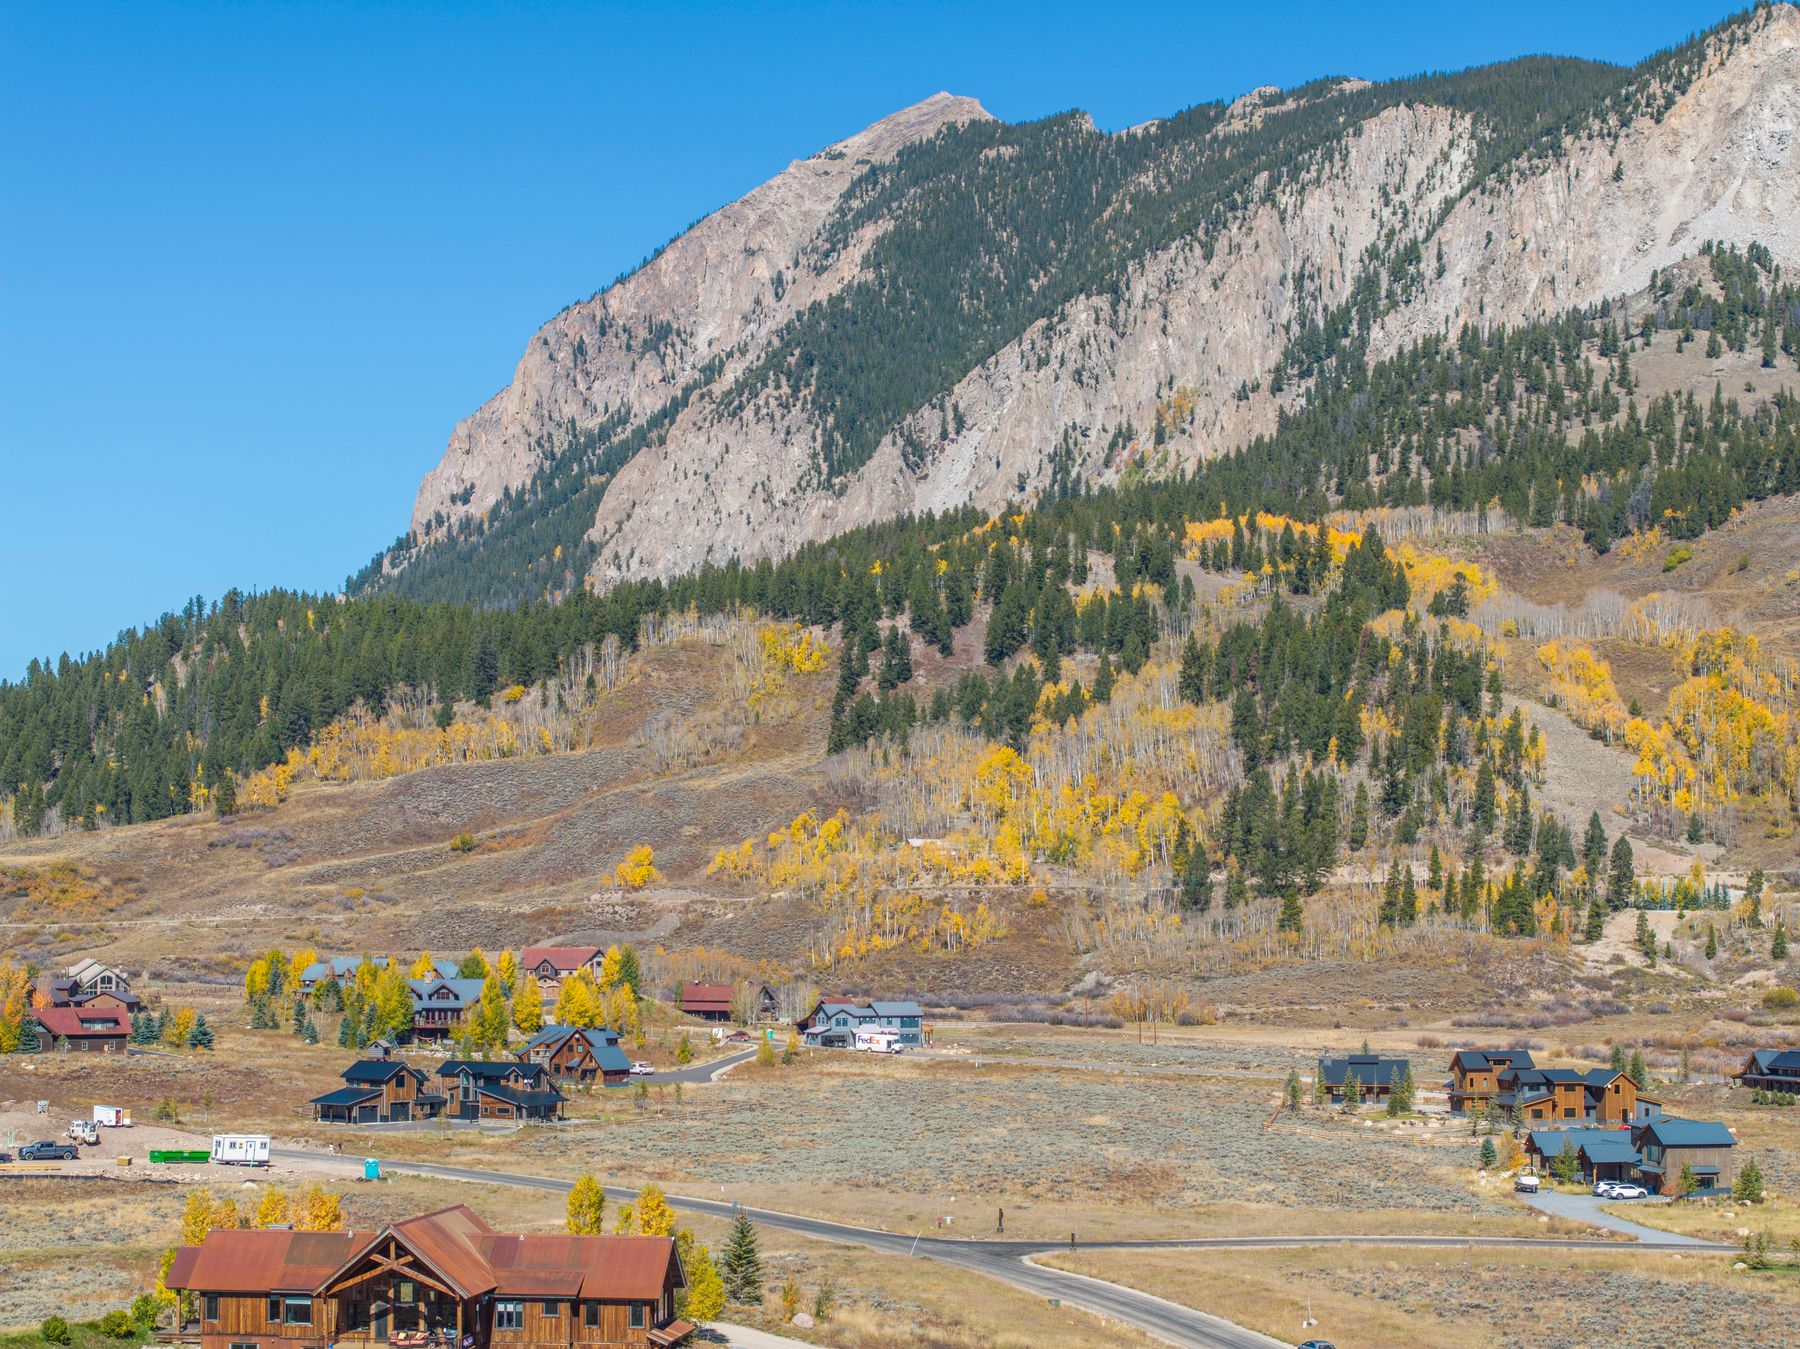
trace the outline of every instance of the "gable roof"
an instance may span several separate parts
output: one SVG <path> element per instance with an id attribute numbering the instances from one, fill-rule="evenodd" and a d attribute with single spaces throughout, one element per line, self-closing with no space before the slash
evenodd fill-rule
<path id="1" fill-rule="evenodd" d="M 1752 1052 L 1751 1062 L 1747 1070 L 1762 1073 L 1777 1071 L 1789 1073 L 1800 1073 L 1800 1050 L 1788 1049 L 1763 1049 Z"/>
<path id="2" fill-rule="evenodd" d="M 1649 1139 L 1664 1147 L 1734 1147 L 1737 1140 L 1723 1123 L 1667 1117 L 1650 1121 L 1641 1127 L 1637 1136 L 1640 1140 Z"/>
<path id="3" fill-rule="evenodd" d="M 1456 1052 L 1451 1061 L 1453 1068 L 1459 1066 L 1465 1071 L 1485 1071 L 1498 1068 L 1531 1069 L 1535 1066 L 1528 1050 L 1495 1050 L 1463 1049 Z"/>
<path id="4" fill-rule="evenodd" d="M 602 949 L 597 947 L 555 946 L 523 947 L 519 955 L 518 963 L 521 969 L 533 970 L 547 961 L 562 974 L 570 973 L 602 955 Z"/>
<path id="5" fill-rule="evenodd" d="M 260 1292 L 311 1293 L 340 1266 L 349 1253 L 367 1242 L 370 1234 L 346 1232 L 302 1232 L 278 1229 L 237 1229 L 210 1233 L 202 1245 L 181 1247 L 165 1281 L 168 1287 L 199 1291 L 259 1293 Z"/>
<path id="6" fill-rule="evenodd" d="M 341 1076 L 348 1083 L 384 1083 L 398 1075 L 412 1073 L 422 1081 L 425 1074 L 409 1067 L 403 1060 L 387 1059 L 361 1059 L 354 1062 L 342 1071 Z"/>
<path id="7" fill-rule="evenodd" d="M 170 1288 L 193 1291 L 318 1293 L 342 1278 L 391 1237 L 411 1251 L 419 1260 L 468 1298 L 487 1294 L 648 1301 L 659 1300 L 672 1270 L 676 1287 L 686 1286 L 673 1239 L 665 1237 L 501 1234 L 465 1206 L 459 1205 L 392 1224 L 378 1232 L 304 1232 L 244 1229 L 211 1232 L 202 1245 L 180 1247 L 166 1281 Z"/>
<path id="8" fill-rule="evenodd" d="M 453 1078 L 465 1073 L 478 1082 L 498 1082 L 516 1074 L 531 1084 L 547 1077 L 545 1065 L 511 1059 L 503 1060 L 472 1060 L 452 1059 L 445 1062 L 437 1069 L 440 1077 Z"/>
<path id="9" fill-rule="evenodd" d="M 870 1009 L 879 1017 L 923 1017 L 923 1010 L 916 1001 L 906 1000 L 891 1001 L 883 1000 L 872 1000 L 869 1004 Z"/>
<path id="10" fill-rule="evenodd" d="M 439 977 L 408 980 L 415 1009 L 429 1004 L 452 1007 L 467 1007 L 479 1001 L 485 981 L 480 979 L 468 979 Z M 447 989 L 454 995 L 453 999 L 433 999 L 432 995 L 440 989 Z"/>
<path id="11" fill-rule="evenodd" d="M 734 994 L 733 985 L 720 983 L 691 983 L 683 986 L 680 997 L 680 1005 L 683 1010 L 731 1010 Z"/>
<path id="12" fill-rule="evenodd" d="M 65 1005 L 34 1009 L 32 1014 L 42 1028 L 51 1035 L 71 1039 L 129 1034 L 131 1027 L 129 1017 L 125 1010 L 110 1008 L 93 1008 Z"/>
<path id="13" fill-rule="evenodd" d="M 1360 1086 L 1391 1086 L 1405 1075 L 1410 1060 L 1402 1058 L 1385 1058 L 1375 1055 L 1353 1054 L 1341 1060 L 1323 1056 L 1319 1061 L 1319 1073 L 1328 1086 L 1343 1086 L 1349 1072 L 1354 1071 Z"/>

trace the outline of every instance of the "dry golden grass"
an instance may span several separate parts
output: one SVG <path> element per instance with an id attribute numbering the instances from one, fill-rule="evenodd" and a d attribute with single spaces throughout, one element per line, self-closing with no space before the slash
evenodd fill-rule
<path id="1" fill-rule="evenodd" d="M 1426 1344 L 1438 1349 L 1487 1349 L 1500 1343 L 1550 1343 L 1578 1348 L 1727 1343 L 1745 1345 L 1786 1344 L 1781 1321 L 1800 1311 L 1800 1285 L 1779 1275 L 1734 1274 L 1725 1260 L 1632 1252 L 1628 1247 L 1596 1252 L 1339 1249 L 1224 1252 L 1104 1252 L 1046 1257 L 1047 1264 L 1134 1287 L 1226 1318 L 1289 1343 L 1316 1336 L 1345 1349 L 1385 1349 L 1404 1344 Z"/>

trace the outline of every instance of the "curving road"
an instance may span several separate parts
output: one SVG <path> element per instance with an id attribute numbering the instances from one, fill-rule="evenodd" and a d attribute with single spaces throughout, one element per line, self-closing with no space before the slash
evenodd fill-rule
<path id="1" fill-rule="evenodd" d="M 716 1200 L 668 1195 L 670 1202 L 680 1208 L 730 1220 L 741 1210 L 761 1225 L 814 1239 L 858 1246 L 892 1254 L 937 1260 L 995 1278 L 1022 1289 L 1137 1328 L 1172 1345 L 1204 1349 L 1278 1349 L 1283 1343 L 1218 1317 L 1123 1286 L 1044 1266 L 1030 1258 L 1067 1248 L 1039 1241 L 957 1240 L 901 1234 Z M 1414 1235 L 1291 1236 L 1082 1241 L 1080 1249 L 1274 1249 L 1331 1246 L 1596 1249 L 1613 1243 L 1572 1238 L 1422 1236 Z M 387 1171 L 566 1194 L 573 1184 L 570 1180 L 434 1163 L 382 1160 Z M 1671 1236 L 1666 1240 L 1619 1243 L 1631 1249 L 1729 1253 L 1737 1248 Z M 342 1156 L 301 1149 L 274 1148 L 276 1157 L 343 1164 Z M 608 1185 L 609 1198 L 632 1200 L 636 1191 Z"/>

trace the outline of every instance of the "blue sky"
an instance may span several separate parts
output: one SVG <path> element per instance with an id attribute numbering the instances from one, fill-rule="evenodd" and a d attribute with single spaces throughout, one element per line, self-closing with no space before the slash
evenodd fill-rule
<path id="1" fill-rule="evenodd" d="M 1012 121 L 1081 106 L 1108 130 L 1265 83 L 1289 85 L 1324 73 L 1384 77 L 1545 51 L 1629 62 L 1719 19 L 1726 4 L 1411 4 L 1037 4 L 440 5 L 0 3 L 0 481 L 9 583 L 0 587 L 0 678 L 17 677 L 30 657 L 91 650 L 197 595 L 280 585 L 331 590 L 404 527 L 419 476 L 438 458 L 452 424 L 503 385 L 532 330 L 694 221 L 804 155 L 940 88 L 971 95 Z"/>

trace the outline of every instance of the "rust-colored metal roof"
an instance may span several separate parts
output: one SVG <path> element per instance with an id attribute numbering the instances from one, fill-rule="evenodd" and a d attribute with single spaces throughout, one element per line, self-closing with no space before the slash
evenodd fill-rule
<path id="1" fill-rule="evenodd" d="M 296 1232 L 284 1230 L 232 1230 L 211 1232 L 203 1245 L 180 1247 L 166 1282 L 170 1289 L 238 1293 L 276 1292 L 317 1293 L 351 1269 L 391 1236 L 467 1298 L 484 1294 L 653 1301 L 660 1298 L 673 1262 L 681 1283 L 674 1242 L 667 1237 L 500 1234 L 466 1206 L 459 1205 L 398 1223 L 379 1232 Z"/>
<path id="2" fill-rule="evenodd" d="M 498 1294 L 532 1295 L 535 1282 L 551 1275 L 575 1279 L 575 1292 L 584 1298 L 653 1300 L 660 1298 L 670 1266 L 675 1259 L 674 1242 L 666 1237 L 531 1234 L 496 1236 L 483 1243 L 483 1253 L 494 1269 Z"/>
<path id="3" fill-rule="evenodd" d="M 734 992 L 732 985 L 713 983 L 692 983 L 684 986 L 681 995 L 680 1004 L 683 1009 L 730 1010 L 733 1002 Z"/>
<path id="4" fill-rule="evenodd" d="M 298 1232 L 287 1230 L 232 1230 L 211 1232 L 203 1245 L 181 1247 L 166 1283 L 170 1288 L 216 1292 L 283 1292 L 312 1293 L 368 1235 L 345 1232 Z"/>
<path id="5" fill-rule="evenodd" d="M 650 1330 L 647 1337 L 652 1344 L 662 1349 L 675 1344 L 682 1338 L 695 1330 L 695 1324 L 685 1320 L 677 1319 L 669 1322 L 665 1325 Z"/>

